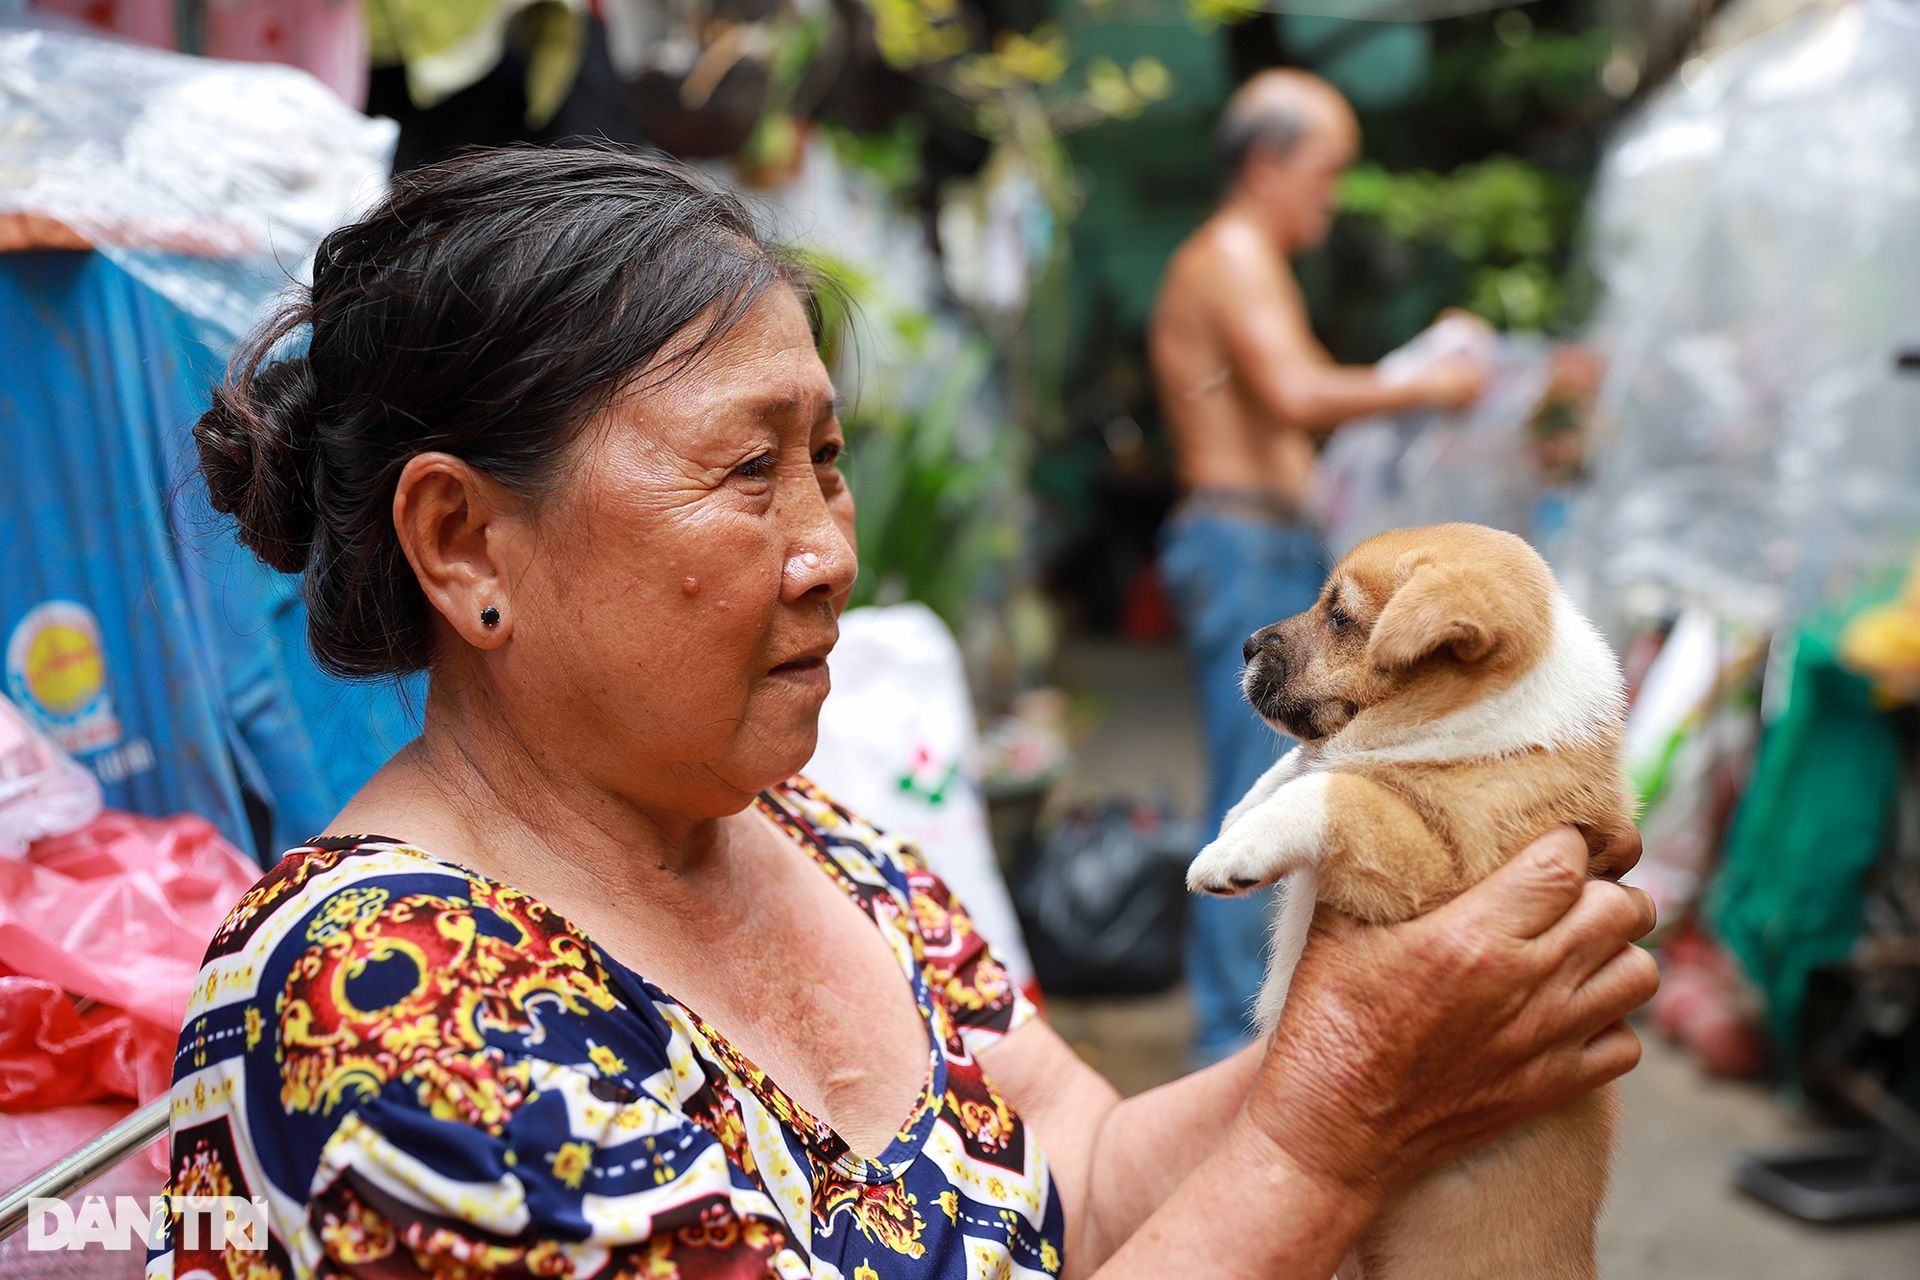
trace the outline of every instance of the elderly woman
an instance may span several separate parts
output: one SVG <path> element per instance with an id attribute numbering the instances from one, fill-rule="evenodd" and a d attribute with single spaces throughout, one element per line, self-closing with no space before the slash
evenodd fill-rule
<path id="1" fill-rule="evenodd" d="M 1651 923 L 1641 898 L 1585 876 L 1586 848 L 1569 831 L 1547 836 L 1484 885 L 1424 919 L 1382 929 L 1329 920 L 1271 1040 L 1201 1073 L 1124 1102 L 1034 1014 L 952 896 L 917 856 L 793 775 L 811 755 L 837 624 L 857 567 L 833 389 L 813 342 L 807 282 L 726 195 L 669 163 L 594 150 L 481 154 L 405 177 L 371 215 L 322 242 L 310 294 L 252 343 L 196 430 L 212 498 L 267 564 L 304 575 L 315 654 L 329 669 L 366 678 L 426 669 L 424 726 L 317 839 L 289 854 L 236 908 L 212 944 L 181 1041 L 173 1097 L 173 1191 L 267 1199 L 266 1254 L 229 1253 L 178 1220 L 150 1275 L 671 1277 L 1254 1276 L 1325 1280 L 1387 1196 L 1432 1165 L 1632 1066 L 1638 1044 L 1620 1019 L 1652 991 L 1651 963 L 1629 943 Z"/>

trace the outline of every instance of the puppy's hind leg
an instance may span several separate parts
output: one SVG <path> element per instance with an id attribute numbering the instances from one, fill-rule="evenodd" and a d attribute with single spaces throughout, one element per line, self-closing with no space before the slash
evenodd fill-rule
<path id="1" fill-rule="evenodd" d="M 1276 1026 L 1284 1009 L 1293 973 L 1304 951 L 1317 903 L 1317 868 L 1309 864 L 1282 879 L 1278 889 L 1280 898 L 1274 909 L 1270 931 L 1267 972 L 1255 1005 L 1255 1021 L 1261 1035 L 1265 1036 Z"/>

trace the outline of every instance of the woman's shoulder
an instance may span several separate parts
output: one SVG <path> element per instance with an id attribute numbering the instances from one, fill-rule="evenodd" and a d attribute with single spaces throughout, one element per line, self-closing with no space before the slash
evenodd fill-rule
<path id="1" fill-rule="evenodd" d="M 233 912 L 209 955 L 182 1034 L 173 1093 L 175 1186 L 209 1162 L 255 1170 L 284 1193 L 276 1208 L 275 1238 L 365 1262 L 364 1249 L 390 1248 L 401 1230 L 363 1197 L 364 1188 L 406 1187 L 397 1207 L 428 1222 L 412 1255 L 422 1274 L 459 1275 L 475 1255 L 515 1262 L 528 1240 L 549 1234 L 609 1244 L 659 1237 L 658 1256 L 673 1255 L 682 1229 L 742 1220 L 762 1202 L 732 1186 L 727 1154 L 711 1131 L 730 1115 L 724 1077 L 698 1057 L 683 1028 L 665 1018 L 651 988 L 604 957 L 579 928 L 532 896 L 400 842 L 370 838 L 318 841 L 288 854 Z M 785 1242 L 757 1219 L 739 1228 L 757 1260 Z"/>
<path id="2" fill-rule="evenodd" d="M 345 892 L 364 891 L 395 878 L 440 879 L 450 891 L 462 874 L 460 869 L 404 842 L 372 835 L 318 838 L 284 853 L 280 860 L 238 900 L 214 935 L 205 957 L 208 963 L 273 947 L 295 922 Z"/>
<path id="3" fill-rule="evenodd" d="M 291 942 L 302 949 L 324 944 L 339 945 L 341 938 L 412 935 L 448 916 L 472 919 L 482 928 L 512 917 L 527 940 L 567 934 L 590 946 L 578 929 L 534 898 L 403 841 L 369 835 L 318 838 L 288 852 L 232 908 L 211 941 L 205 958 L 208 964 L 242 955 L 257 963 Z M 464 929 L 452 929 L 455 960 L 478 952 Z"/>
<path id="4" fill-rule="evenodd" d="M 236 905 L 212 941 L 188 1017 L 192 1019 L 233 1003 L 251 1003 L 276 1029 L 280 1056 L 295 1055 L 347 1040 L 392 1046 L 377 1075 L 408 1075 L 414 1058 L 473 1055 L 587 1066 L 597 1061 L 593 1046 L 620 1043 L 626 1057 L 656 1057 L 644 1042 L 665 1040 L 650 1004 L 639 998 L 627 1013 L 619 980 L 586 933 L 537 898 L 399 841 L 369 836 L 317 840 L 290 852 Z"/>

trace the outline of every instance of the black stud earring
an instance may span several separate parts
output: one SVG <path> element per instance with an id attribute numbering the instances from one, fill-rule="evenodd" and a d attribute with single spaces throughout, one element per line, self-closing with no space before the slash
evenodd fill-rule
<path id="1" fill-rule="evenodd" d="M 483 608 L 480 614 L 480 619 L 484 626 L 490 629 L 498 625 L 500 618 L 499 609 L 490 605 Z"/>

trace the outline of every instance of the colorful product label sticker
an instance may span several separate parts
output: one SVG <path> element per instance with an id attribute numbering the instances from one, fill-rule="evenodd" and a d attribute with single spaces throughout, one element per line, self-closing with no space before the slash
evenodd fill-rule
<path id="1" fill-rule="evenodd" d="M 912 752 L 908 771 L 897 778 L 896 785 L 901 792 L 913 796 L 930 806 L 937 807 L 945 803 L 959 771 L 959 761 L 942 762 L 926 742 L 918 742 Z"/>
<path id="2" fill-rule="evenodd" d="M 99 752 L 118 743 L 124 734 L 112 704 L 99 625 L 93 612 L 78 602 L 54 599 L 43 602 L 29 611 L 13 629 L 6 647 L 7 686 L 13 701 L 27 711 L 65 752 L 76 757 Z"/>

